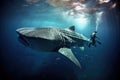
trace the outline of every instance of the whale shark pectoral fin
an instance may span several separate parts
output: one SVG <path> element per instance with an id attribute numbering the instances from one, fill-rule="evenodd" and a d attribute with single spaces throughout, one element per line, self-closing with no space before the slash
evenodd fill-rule
<path id="1" fill-rule="evenodd" d="M 75 56 L 72 52 L 71 49 L 67 48 L 61 48 L 57 51 L 68 58 L 75 64 L 79 67 L 81 68 L 81 66 L 79 62 Z"/>
<path id="2" fill-rule="evenodd" d="M 84 51 L 84 47 L 83 46 L 79 48 L 81 49 L 79 50 Z"/>

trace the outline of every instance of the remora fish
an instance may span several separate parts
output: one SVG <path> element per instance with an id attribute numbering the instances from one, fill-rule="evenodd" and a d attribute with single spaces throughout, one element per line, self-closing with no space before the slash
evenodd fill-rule
<path id="1" fill-rule="evenodd" d="M 16 31 L 19 35 L 18 39 L 19 39 L 20 42 L 26 46 L 31 48 L 34 49 L 41 51 L 50 52 L 58 52 L 65 56 L 78 66 L 81 67 L 81 66 L 77 58 L 76 58 L 71 50 L 71 47 L 76 46 L 80 47 L 80 49 L 84 49 L 84 47 L 83 47 L 86 42 L 89 42 L 89 39 L 81 34 L 75 32 L 75 27 L 73 26 L 68 29 L 57 28 L 53 27 L 35 28 L 21 28 L 16 30 Z"/>

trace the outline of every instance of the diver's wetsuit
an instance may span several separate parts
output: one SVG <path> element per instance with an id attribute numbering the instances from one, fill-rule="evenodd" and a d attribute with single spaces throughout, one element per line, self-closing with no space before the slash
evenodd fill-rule
<path id="1" fill-rule="evenodd" d="M 92 47 L 90 46 L 92 45 L 96 47 L 96 41 L 99 45 L 100 44 L 102 43 L 95 39 L 99 37 L 96 36 L 96 33 L 98 32 L 94 31 L 91 36 L 90 41 L 91 41 L 88 46 L 88 47 Z"/>

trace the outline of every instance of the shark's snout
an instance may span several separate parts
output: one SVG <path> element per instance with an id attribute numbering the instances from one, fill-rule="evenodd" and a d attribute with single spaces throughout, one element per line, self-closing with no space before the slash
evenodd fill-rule
<path id="1" fill-rule="evenodd" d="M 29 43 L 25 37 L 26 36 L 23 36 L 21 32 L 22 30 L 21 29 L 17 29 L 16 32 L 18 35 L 18 41 L 24 45 L 25 46 L 29 46 Z"/>

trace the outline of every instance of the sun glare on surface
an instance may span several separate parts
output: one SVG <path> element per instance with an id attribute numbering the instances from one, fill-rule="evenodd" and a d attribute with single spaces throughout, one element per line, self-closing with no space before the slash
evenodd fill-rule
<path id="1" fill-rule="evenodd" d="M 85 14 L 80 14 L 77 18 L 73 19 L 75 20 L 75 24 L 80 28 L 78 29 L 83 29 L 87 27 L 85 26 L 87 26 L 89 21 Z"/>

